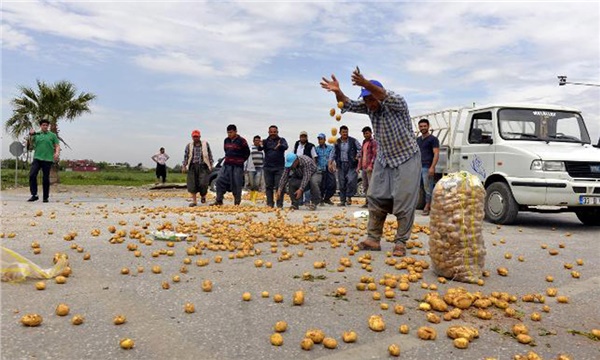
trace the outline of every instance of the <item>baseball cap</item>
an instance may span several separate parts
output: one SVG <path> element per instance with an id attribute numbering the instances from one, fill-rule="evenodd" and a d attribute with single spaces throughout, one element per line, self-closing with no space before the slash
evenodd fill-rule
<path id="1" fill-rule="evenodd" d="M 326 135 L 323 133 L 319 133 L 317 137 L 317 138 L 321 138 L 326 139 Z"/>
<path id="2" fill-rule="evenodd" d="M 290 168 L 295 161 L 298 157 L 296 154 L 292 153 L 288 153 L 286 156 L 285 168 Z"/>
<path id="3" fill-rule="evenodd" d="M 363 88 L 362 87 L 361 92 L 359 97 L 363 97 L 371 95 L 371 92 L 365 88 Z M 384 88 L 382 84 L 379 81 L 375 80 L 370 80 L 369 82 L 381 88 Z"/>
<path id="4" fill-rule="evenodd" d="M 299 135 L 301 136 L 305 135 L 303 136 L 308 136 L 307 132 L 305 131 L 301 131 Z"/>
<path id="5" fill-rule="evenodd" d="M 200 131 L 198 130 L 193 130 L 191 134 L 192 137 L 196 136 L 200 137 Z"/>

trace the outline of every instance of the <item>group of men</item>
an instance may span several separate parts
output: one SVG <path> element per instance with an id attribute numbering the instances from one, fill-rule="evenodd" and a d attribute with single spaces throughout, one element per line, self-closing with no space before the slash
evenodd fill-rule
<path id="1" fill-rule="evenodd" d="M 229 191 L 233 193 L 235 206 L 240 204 L 242 190 L 246 178 L 251 200 L 255 201 L 264 179 L 267 206 L 282 208 L 285 190 L 287 189 L 291 200 L 291 209 L 299 209 L 300 205 L 306 204 L 310 210 L 315 210 L 318 205 L 333 204 L 331 199 L 336 190 L 336 171 L 339 179 L 340 201 L 339 206 L 349 206 L 356 192 L 358 173 L 362 171 L 364 190 L 367 191 L 377 151 L 377 146 L 370 127 L 363 128 L 364 139 L 362 144 L 356 139 L 348 135 L 348 129 L 345 125 L 340 127 L 340 136 L 335 145 L 326 145 L 326 136 L 322 133 L 317 135 L 318 145 L 309 142 L 307 132 L 301 132 L 291 151 L 285 138 L 279 136 L 279 128 L 275 125 L 270 125 L 266 139 L 255 135 L 251 146 L 238 134 L 235 124 L 227 127 L 228 136 L 224 141 L 225 156 L 216 184 L 217 197 L 213 205 L 223 205 L 223 195 Z M 192 133 L 192 142 L 186 146 L 182 170 L 187 173 L 187 187 L 192 196 L 191 206 L 197 206 L 197 194 L 200 193 L 202 203 L 206 202 L 209 175 L 212 169 L 212 153 L 208 144 L 200 141 L 200 131 L 195 129 Z M 159 175 L 159 154 L 155 155 L 157 163 L 157 179 Z"/>
<path id="2" fill-rule="evenodd" d="M 284 191 L 288 186 L 293 208 L 297 209 L 306 192 L 310 191 L 309 208 L 314 209 L 320 204 L 331 204 L 331 198 L 335 190 L 335 178 L 333 174 L 337 172 L 340 194 L 340 206 L 351 204 L 356 188 L 358 172 L 362 172 L 369 213 L 367 238 L 358 244 L 361 250 L 380 251 L 384 223 L 388 214 L 396 215 L 397 227 L 393 256 L 405 256 L 405 244 L 411 233 L 421 183 L 426 194 L 426 203 L 423 214 L 429 213 L 435 168 L 439 155 L 439 142 L 429 131 L 429 123 L 425 120 L 419 121 L 420 138 L 415 138 L 407 104 L 402 96 L 386 89 L 379 81 L 366 79 L 357 68 L 351 75 L 352 85 L 361 87 L 360 100 L 352 100 L 343 93 L 336 77 L 322 78 L 321 87 L 334 94 L 338 103 L 342 103 L 341 111 L 365 114 L 369 116 L 374 131 L 369 127 L 363 128 L 364 139 L 362 144 L 349 135 L 347 126 L 340 127 L 340 135 L 334 146 L 325 144 L 325 134 L 318 134 L 318 146 L 308 142 L 308 133 L 301 132 L 292 152 L 285 153 L 288 149 L 287 141 L 279 136 L 277 126 L 271 125 L 266 139 L 255 136 L 251 150 L 246 140 L 238 135 L 236 126 L 232 124 L 227 127 L 227 137 L 224 141 L 225 158 L 216 183 L 217 196 L 213 205 L 222 205 L 225 192 L 230 191 L 234 196 L 234 204 L 240 204 L 245 168 L 251 175 L 250 186 L 254 198 L 262 174 L 265 184 L 267 206 L 282 207 Z M 186 146 L 182 170 L 187 173 L 187 189 L 192 195 L 191 206 L 197 206 L 197 194 L 200 193 L 202 203 L 206 202 L 209 175 L 213 165 L 213 159 L 209 144 L 201 139 L 199 130 L 193 130 L 191 142 Z M 48 121 L 42 120 L 40 132 L 30 131 L 30 141 L 36 149 L 30 175 L 31 202 L 37 200 L 37 174 L 41 168 L 44 173 L 43 199 L 47 203 L 49 194 L 49 170 L 52 162 L 57 160 L 60 149 L 56 135 L 48 131 Z M 154 159 L 157 163 L 157 178 L 165 179 L 164 163 L 168 158 L 163 151 Z M 249 170 L 249 160 L 254 168 Z M 371 136 L 376 133 L 376 142 Z"/>

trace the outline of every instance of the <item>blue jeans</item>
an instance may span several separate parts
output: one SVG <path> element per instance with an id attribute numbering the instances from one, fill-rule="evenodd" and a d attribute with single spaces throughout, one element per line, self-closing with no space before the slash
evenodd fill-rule
<path id="1" fill-rule="evenodd" d="M 248 172 L 248 185 L 249 189 L 255 191 L 259 191 L 261 187 L 263 178 L 263 170 L 261 169 L 257 169 L 257 170 Z"/>
<path id="2" fill-rule="evenodd" d="M 355 167 L 351 167 L 349 162 L 342 162 L 338 169 L 338 178 L 340 195 L 340 199 L 343 204 L 347 199 L 349 200 L 355 195 L 357 186 L 358 174 Z"/>
<path id="3" fill-rule="evenodd" d="M 425 200 L 426 204 L 430 204 L 431 202 L 431 198 L 434 185 L 434 178 L 430 176 L 429 175 L 429 167 L 422 167 L 421 172 L 421 183 L 420 185 L 423 189 L 425 193 Z"/>

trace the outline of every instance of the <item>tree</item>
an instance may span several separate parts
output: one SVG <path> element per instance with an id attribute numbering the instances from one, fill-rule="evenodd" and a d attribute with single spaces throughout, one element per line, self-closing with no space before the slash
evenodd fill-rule
<path id="1" fill-rule="evenodd" d="M 90 113 L 89 103 L 96 98 L 96 94 L 83 92 L 78 95 L 75 85 L 67 81 L 59 81 L 53 84 L 49 85 L 42 81 L 37 80 L 37 89 L 23 86 L 19 86 L 20 96 L 11 100 L 11 104 L 13 108 L 13 115 L 6 121 L 5 126 L 6 131 L 16 138 L 26 134 L 43 119 L 48 119 L 50 122 L 50 130 L 56 134 L 61 142 L 68 146 L 59 133 L 58 121 L 63 120 L 72 121 L 84 113 Z M 58 168 L 53 166 L 51 172 L 51 179 L 58 183 Z"/>

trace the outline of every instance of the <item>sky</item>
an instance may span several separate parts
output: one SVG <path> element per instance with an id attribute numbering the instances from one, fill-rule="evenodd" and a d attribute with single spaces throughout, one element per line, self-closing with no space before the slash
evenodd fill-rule
<path id="1" fill-rule="evenodd" d="M 61 158 L 154 165 L 150 158 L 162 146 L 171 157 L 167 164 L 172 167 L 181 162 L 192 130 L 199 129 L 217 157 L 222 156 L 227 124 L 237 124 L 239 134 L 251 142 L 254 135 L 267 136 L 268 126 L 274 123 L 292 146 L 303 129 L 314 143 L 319 132 L 329 135 L 332 127 L 349 126 L 350 135 L 362 140 L 361 128 L 370 124 L 366 115 L 344 114 L 340 123 L 328 115 L 336 103 L 334 95 L 320 88 L 321 77 L 336 74 L 346 95 L 356 100 L 361 89 L 351 85 L 350 74 L 357 65 L 366 78 L 380 80 L 385 88 L 405 96 L 412 116 L 450 108 L 508 102 L 528 102 L 570 106 L 581 110 L 594 144 L 600 136 L 600 87 L 570 85 L 558 86 L 557 76 L 566 74 L 568 81 L 600 84 L 600 2 L 443 2 L 221 1 L 1 1 L 2 68 L 2 124 L 12 115 L 11 99 L 19 96 L 19 86 L 35 87 L 37 79 L 49 83 L 65 80 L 72 82 L 80 92 L 92 92 L 98 97 L 90 104 L 91 112 L 70 122 L 60 121 L 60 134 L 70 148 L 63 147 Z M 2 158 L 10 158 L 9 145 L 16 139 L 2 132 Z"/>

